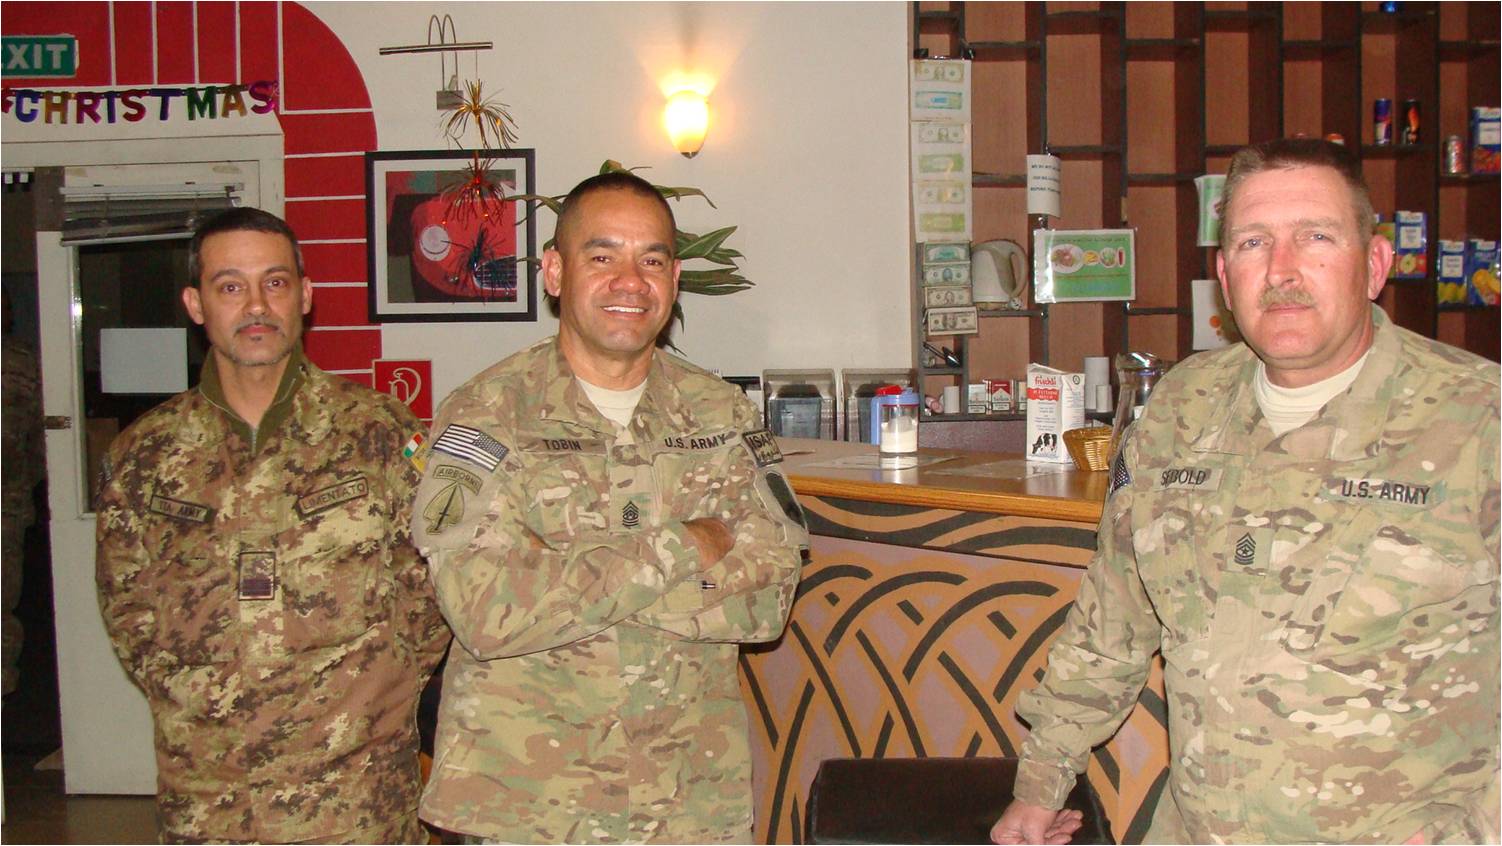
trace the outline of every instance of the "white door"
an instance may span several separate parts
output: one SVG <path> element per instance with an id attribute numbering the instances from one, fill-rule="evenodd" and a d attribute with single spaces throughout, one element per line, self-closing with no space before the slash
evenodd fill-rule
<path id="1" fill-rule="evenodd" d="M 155 794 L 155 767 L 150 716 L 143 696 L 128 678 L 110 647 L 99 610 L 94 578 L 95 516 L 89 501 L 86 418 L 82 412 L 81 302 L 78 297 L 78 247 L 63 247 L 60 232 L 37 233 L 38 294 L 43 380 L 43 407 L 48 420 L 46 443 L 57 656 L 66 789 L 70 793 Z"/>
<path id="2" fill-rule="evenodd" d="M 151 720 L 143 695 L 131 682 L 111 649 L 100 615 L 95 580 L 95 516 L 92 505 L 100 460 L 113 437 L 141 414 L 187 385 L 161 382 L 164 372 L 174 371 L 194 383 L 204 355 L 204 343 L 181 309 L 179 292 L 186 281 L 187 238 L 179 236 L 109 234 L 106 230 L 79 241 L 76 229 L 65 244 L 63 231 L 38 231 L 36 238 L 44 413 L 47 417 L 46 444 L 58 671 L 66 789 L 68 793 L 154 794 L 156 777 Z M 161 166 L 144 166 L 133 175 L 129 166 L 109 169 L 126 184 L 121 195 L 129 202 L 143 190 L 139 176 L 145 171 L 160 182 Z M 256 162 L 248 162 L 240 200 L 255 205 Z M 99 170 L 68 168 L 68 181 L 98 182 Z"/>

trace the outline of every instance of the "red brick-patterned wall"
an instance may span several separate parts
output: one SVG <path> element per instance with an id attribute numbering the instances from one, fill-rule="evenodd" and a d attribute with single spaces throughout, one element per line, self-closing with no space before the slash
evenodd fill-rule
<path id="1" fill-rule="evenodd" d="M 381 331 L 368 322 L 363 153 L 378 148 L 370 97 L 358 68 L 340 40 L 306 8 L 294 2 L 5 2 L 0 28 L 4 35 L 73 34 L 79 41 L 79 69 L 73 79 L 6 79 L 6 86 L 50 88 L 227 84 L 265 80 L 280 80 L 278 116 L 284 134 L 286 217 L 303 241 L 307 270 L 315 285 L 313 322 L 305 337 L 306 352 L 317 365 L 370 385 L 372 360 L 381 356 Z"/>

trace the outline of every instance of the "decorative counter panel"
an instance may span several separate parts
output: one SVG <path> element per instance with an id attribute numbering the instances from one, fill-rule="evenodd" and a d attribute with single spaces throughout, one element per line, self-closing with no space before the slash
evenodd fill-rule
<path id="1" fill-rule="evenodd" d="M 1068 503 L 1054 510 L 1075 519 L 1049 519 L 1047 502 L 1028 504 L 1024 515 L 910 504 L 915 499 L 964 506 L 948 492 L 890 483 L 873 496 L 808 495 L 808 488 L 827 490 L 852 480 L 815 477 L 818 471 L 790 458 L 788 470 L 815 533 L 788 628 L 781 640 L 742 651 L 742 682 L 751 723 L 758 842 L 802 843 L 808 790 L 821 760 L 838 757 L 1014 756 L 1027 730 L 1014 713 L 1017 696 L 1041 679 L 1048 646 L 1063 622 L 1095 546 L 1095 522 L 1076 518 L 1099 510 L 1100 501 Z M 1141 842 L 1166 776 L 1167 746 L 1161 671 L 1155 668 L 1134 712 L 1111 742 L 1094 753 L 1088 774 L 1110 816 L 1114 835 L 1123 842 Z M 851 445 L 831 445 L 846 453 Z"/>

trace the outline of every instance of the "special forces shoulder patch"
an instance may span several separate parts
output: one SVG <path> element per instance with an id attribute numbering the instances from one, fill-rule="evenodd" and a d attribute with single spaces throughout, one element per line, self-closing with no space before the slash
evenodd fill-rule
<path id="1" fill-rule="evenodd" d="M 425 528 L 428 534 L 433 535 L 439 534 L 449 527 L 456 525 L 464 519 L 466 505 L 466 499 L 463 482 L 455 479 L 439 489 L 435 495 L 430 498 L 423 510 L 422 516 L 426 523 Z"/>
<path id="2" fill-rule="evenodd" d="M 450 424 L 432 443 L 430 449 L 434 452 L 440 452 L 472 463 L 484 468 L 488 472 L 493 472 L 509 452 L 509 449 L 481 430 L 457 424 Z"/>
<path id="3" fill-rule="evenodd" d="M 751 454 L 758 466 L 763 468 L 783 461 L 783 457 L 774 437 L 769 430 L 763 428 L 745 432 L 742 436 L 742 440 Z"/>

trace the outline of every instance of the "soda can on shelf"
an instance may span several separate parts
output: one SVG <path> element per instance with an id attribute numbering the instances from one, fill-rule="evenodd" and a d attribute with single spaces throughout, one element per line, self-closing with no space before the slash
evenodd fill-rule
<path id="1" fill-rule="evenodd" d="M 1451 134 L 1445 140 L 1443 151 L 1443 173 L 1448 174 L 1465 174 L 1465 157 L 1463 141 L 1460 136 Z"/>
<path id="2" fill-rule="evenodd" d="M 1388 98 L 1379 98 L 1374 101 L 1374 129 L 1373 144 L 1378 145 L 1392 145 L 1392 100 Z"/>
<path id="3" fill-rule="evenodd" d="M 1419 101 L 1415 99 L 1403 100 L 1402 107 L 1402 125 L 1399 143 L 1406 145 L 1415 145 L 1420 143 L 1421 135 L 1420 128 L 1421 122 Z"/>

